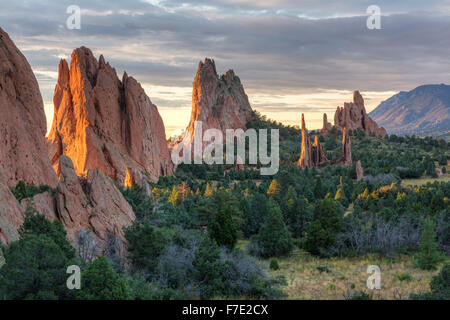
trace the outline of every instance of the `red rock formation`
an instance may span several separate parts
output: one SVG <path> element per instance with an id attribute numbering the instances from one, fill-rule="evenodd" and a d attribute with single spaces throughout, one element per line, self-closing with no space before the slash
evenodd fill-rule
<path id="1" fill-rule="evenodd" d="M 362 167 L 361 162 L 359 159 L 356 163 L 356 171 L 357 181 L 361 180 L 364 176 L 363 168 Z"/>
<path id="2" fill-rule="evenodd" d="M 387 134 L 386 130 L 382 127 L 378 127 L 375 121 L 373 120 L 367 115 L 364 104 L 364 101 L 359 91 L 355 91 L 353 95 L 353 103 L 344 103 L 344 107 L 338 107 L 335 113 L 334 120 L 334 126 L 338 129 L 342 131 L 346 128 L 349 130 L 362 129 L 365 133 L 367 135 L 373 134 L 377 136 L 383 137 Z"/>
<path id="3" fill-rule="evenodd" d="M 330 161 L 326 158 L 323 145 L 319 143 L 319 137 L 316 135 L 314 138 L 314 142 L 312 146 L 311 147 L 311 159 L 312 165 L 318 167 L 324 164 L 325 163 L 330 163 Z"/>
<path id="4" fill-rule="evenodd" d="M 77 176 L 71 159 L 65 156 L 60 156 L 60 182 L 57 188 L 56 203 L 57 215 L 64 226 L 67 232 L 68 239 L 76 245 L 77 237 L 82 230 L 92 230 L 92 234 L 98 245 L 99 253 L 105 249 L 106 244 L 110 237 L 116 237 L 125 243 L 123 231 L 123 227 L 130 226 L 134 220 L 135 216 L 132 209 L 121 193 L 116 187 L 113 181 L 98 170 L 89 170 L 85 180 Z"/>
<path id="5" fill-rule="evenodd" d="M 3 181 L 5 180 L 2 173 L 2 171 L 0 168 L 0 244 L 9 244 L 10 242 L 18 240 L 19 238 L 18 228 L 22 225 L 24 220 L 24 216 L 20 209 L 19 204 L 14 196 L 11 192 L 7 185 Z"/>
<path id="6" fill-rule="evenodd" d="M 321 130 L 321 134 L 322 134 L 326 135 L 332 128 L 332 124 L 328 122 L 327 118 L 327 114 L 325 112 L 323 115 L 323 128 Z"/>
<path id="7" fill-rule="evenodd" d="M 301 136 L 302 134 L 301 143 L 301 154 L 297 164 L 303 169 L 313 166 L 318 167 L 326 162 L 330 163 L 329 162 L 325 155 L 323 145 L 319 144 L 318 135 L 314 136 L 314 142 L 312 145 L 308 133 L 308 129 L 307 131 L 304 118 L 304 114 L 302 114 L 301 123 Z"/>
<path id="8" fill-rule="evenodd" d="M 0 167 L 3 171 L 4 181 L 8 186 L 15 186 L 21 179 L 27 184 L 40 185 L 44 184 L 55 187 L 57 183 L 57 178 L 47 157 L 47 151 L 45 145 L 46 121 L 42 99 L 37 81 L 26 59 L 14 44 L 7 34 L 0 27 L 0 147 Z"/>
<path id="9" fill-rule="evenodd" d="M 304 118 L 304 114 L 302 114 L 301 119 L 301 153 L 300 158 L 298 162 L 298 165 L 303 169 L 312 165 L 311 158 L 310 153 L 311 155 L 311 144 L 306 127 Z"/>
<path id="10" fill-rule="evenodd" d="M 59 74 L 54 96 L 55 111 L 52 128 L 47 140 L 49 155 L 56 171 L 60 172 L 58 159 L 62 154 L 70 157 L 73 161 L 76 173 L 85 177 L 90 169 L 97 169 L 122 184 L 128 167 L 134 172 L 148 172 L 152 180 L 157 180 L 159 176 L 173 173 L 173 168 L 166 142 L 164 125 L 156 107 L 150 100 L 138 82 L 124 73 L 122 81 L 117 77 L 116 72 L 101 56 L 98 62 L 89 49 L 82 47 L 75 50 L 72 54 L 70 69 L 66 61 L 62 59 L 59 66 Z"/>
<path id="11" fill-rule="evenodd" d="M 348 133 L 347 128 L 344 128 L 343 130 L 342 147 L 342 153 L 343 163 L 341 163 L 345 166 L 351 165 L 352 163 L 352 159 L 351 142 L 350 137 Z"/>
<path id="12" fill-rule="evenodd" d="M 195 125 L 196 121 L 202 121 L 202 131 L 212 128 L 221 130 L 225 137 L 226 129 L 236 129 L 241 128 L 245 130 L 247 121 L 251 119 L 252 110 L 246 94 L 238 76 L 236 76 L 233 70 L 229 70 L 219 78 L 215 65 L 214 60 L 206 59 L 200 63 L 195 77 L 193 82 L 192 105 L 191 117 L 187 129 L 183 138 L 183 142 L 186 146 L 192 143 L 195 131 Z M 202 146 L 204 147 L 210 143 L 206 142 Z"/>

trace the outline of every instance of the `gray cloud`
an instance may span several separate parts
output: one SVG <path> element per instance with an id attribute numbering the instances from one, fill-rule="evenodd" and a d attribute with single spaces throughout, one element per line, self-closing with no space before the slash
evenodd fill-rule
<path id="1" fill-rule="evenodd" d="M 450 63 L 448 57 L 450 46 L 450 28 L 449 1 L 377 1 L 386 15 L 382 17 L 382 30 L 367 30 L 366 25 L 365 8 L 373 1 L 290 1 L 286 0 L 274 1 L 225 0 L 213 1 L 194 0 L 190 1 L 126 1 L 86 0 L 70 1 L 33 0 L 29 1 L 2 1 L 0 8 L 1 25 L 24 52 L 35 70 L 56 72 L 60 55 L 69 56 L 73 48 L 83 45 L 90 47 L 97 56 L 102 52 L 120 74 L 125 70 L 140 81 L 155 85 L 190 87 L 199 60 L 206 56 L 215 58 L 219 72 L 232 67 L 249 90 L 276 94 L 293 93 L 320 88 L 381 91 L 388 90 L 409 90 L 420 84 L 447 82 L 450 76 Z M 78 4 L 83 11 L 81 31 L 65 29 L 66 9 L 69 4 Z M 45 91 L 51 80 L 45 79 Z M 51 96 L 51 92 L 44 93 L 44 97 Z"/>

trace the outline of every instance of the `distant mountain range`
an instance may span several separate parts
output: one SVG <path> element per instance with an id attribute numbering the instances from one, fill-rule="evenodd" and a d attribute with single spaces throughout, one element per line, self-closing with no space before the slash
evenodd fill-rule
<path id="1" fill-rule="evenodd" d="M 402 91 L 383 102 L 369 114 L 378 124 L 387 130 L 389 134 L 406 135 L 429 136 L 440 137 L 450 141 L 450 85 L 440 84 L 438 85 L 426 85 L 420 86 L 408 92 Z"/>

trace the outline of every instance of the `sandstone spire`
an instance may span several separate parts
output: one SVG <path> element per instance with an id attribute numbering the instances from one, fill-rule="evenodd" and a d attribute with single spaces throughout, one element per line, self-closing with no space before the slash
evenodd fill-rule
<path id="1" fill-rule="evenodd" d="M 361 162 L 359 159 L 356 163 L 356 173 L 357 181 L 361 180 L 364 176 L 363 168 L 362 167 Z"/>
<path id="2" fill-rule="evenodd" d="M 375 121 L 373 120 L 367 115 L 364 104 L 364 100 L 358 90 L 353 92 L 353 102 L 348 103 L 344 103 L 344 107 L 338 107 L 335 113 L 334 120 L 334 124 L 336 128 L 342 131 L 345 127 L 349 130 L 354 130 L 359 128 L 363 130 L 366 135 L 374 134 L 374 135 L 383 137 L 387 134 L 386 130 L 382 127 L 378 127 Z"/>
<path id="3" fill-rule="evenodd" d="M 193 84 L 191 117 L 183 139 L 183 144 L 191 144 L 195 133 L 195 125 L 196 121 L 202 121 L 202 132 L 213 127 L 222 131 L 225 139 L 226 129 L 246 129 L 247 122 L 251 119 L 252 111 L 249 101 L 239 77 L 231 69 L 219 77 L 217 73 L 214 60 L 206 58 L 204 62 L 200 62 Z M 204 147 L 209 143 L 207 142 L 202 146 Z"/>
<path id="4" fill-rule="evenodd" d="M 45 145 L 46 123 L 43 102 L 37 81 L 31 68 L 26 59 L 9 37 L 0 27 L 0 127 L 1 131 L 0 164 L 3 174 L 4 183 L 10 186 L 15 186 L 21 179 L 27 184 L 40 185 L 44 184 L 55 187 L 57 183 L 57 178 L 48 159 Z"/>
<path id="5" fill-rule="evenodd" d="M 123 184 L 128 167 L 137 175 L 146 172 L 154 182 L 162 175 L 172 174 L 173 168 L 166 142 L 164 125 L 156 107 L 150 100 L 138 82 L 125 73 L 120 81 L 116 72 L 102 56 L 97 60 L 88 48 L 82 47 L 74 50 L 72 54 L 70 68 L 65 60 L 60 60 L 58 80 L 54 95 L 54 104 L 55 110 L 52 128 L 47 140 L 50 159 L 59 174 L 59 157 L 64 154 L 72 159 L 77 174 L 85 177 L 90 169 L 98 169 L 108 176 Z"/>
<path id="6" fill-rule="evenodd" d="M 351 165 L 352 163 L 352 158 L 351 143 L 347 128 L 344 128 L 343 130 L 342 147 L 342 151 L 343 165 L 346 166 Z"/>
<path id="7" fill-rule="evenodd" d="M 331 122 L 330 124 L 327 119 L 327 115 L 325 112 L 323 115 L 323 126 L 321 130 L 322 135 L 323 134 L 327 134 L 332 128 Z"/>
<path id="8" fill-rule="evenodd" d="M 298 165 L 303 169 L 312 165 L 311 160 L 311 145 L 305 123 L 304 115 L 302 112 L 301 121 L 301 153 L 300 158 L 298 162 Z"/>

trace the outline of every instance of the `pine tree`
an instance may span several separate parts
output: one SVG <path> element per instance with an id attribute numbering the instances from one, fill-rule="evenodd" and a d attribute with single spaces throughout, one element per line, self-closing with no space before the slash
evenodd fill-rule
<path id="1" fill-rule="evenodd" d="M 130 289 L 129 288 L 121 276 L 114 272 L 107 259 L 103 256 L 94 260 L 82 274 L 81 281 L 82 279 L 81 290 L 77 291 L 76 294 L 77 298 L 81 300 L 127 300 L 131 299 Z"/>
<path id="2" fill-rule="evenodd" d="M 237 229 L 232 217 L 232 211 L 230 206 L 221 202 L 220 202 L 218 206 L 218 211 L 210 228 L 210 236 L 216 241 L 219 246 L 225 246 L 230 249 L 233 249 L 237 241 Z"/>
<path id="3" fill-rule="evenodd" d="M 293 243 L 291 235 L 286 226 L 280 209 L 277 203 L 270 200 L 267 205 L 268 215 L 265 224 L 262 226 L 260 231 L 257 236 L 257 241 L 261 250 L 261 254 L 263 257 L 280 256 L 286 255 L 290 253 L 293 247 Z"/>
<path id="4" fill-rule="evenodd" d="M 436 241 L 435 228 L 435 223 L 431 219 L 427 219 L 424 224 L 424 228 L 418 254 L 416 258 L 416 266 L 421 269 L 428 270 L 436 270 L 438 263 L 442 261 L 442 255 L 439 251 Z"/>
<path id="5" fill-rule="evenodd" d="M 308 229 L 305 245 L 306 250 L 313 254 L 320 255 L 325 254 L 327 250 L 331 248 L 336 242 L 336 235 L 342 228 L 342 219 L 337 202 L 332 199 L 328 198 L 318 202 L 315 207 L 314 212 L 313 220 Z"/>

